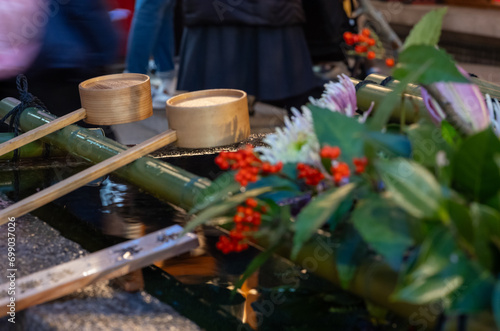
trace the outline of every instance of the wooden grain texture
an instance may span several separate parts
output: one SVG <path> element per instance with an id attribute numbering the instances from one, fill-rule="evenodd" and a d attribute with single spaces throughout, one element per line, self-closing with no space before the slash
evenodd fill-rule
<path id="1" fill-rule="evenodd" d="M 243 141 L 250 135 L 250 127 L 247 96 L 244 91 L 228 89 L 216 89 L 212 90 L 205 90 L 181 94 L 171 98 L 167 101 L 166 108 L 168 121 L 170 127 L 178 132 L 178 137 L 177 146 L 185 148 L 206 148 L 229 145 Z M 226 100 L 234 99 L 232 101 L 216 104 L 215 105 L 212 101 L 217 99 Z M 204 104 L 203 100 L 207 100 Z"/>
<path id="2" fill-rule="evenodd" d="M 73 112 L 48 123 L 37 128 L 26 132 L 21 135 L 0 144 L 0 155 L 3 155 L 45 136 L 69 125 L 77 122 L 85 118 L 86 114 L 85 109 L 81 108 Z"/>
<path id="3" fill-rule="evenodd" d="M 10 297 L 15 297 L 15 307 L 16 313 L 28 307 L 59 298 L 98 281 L 119 277 L 159 261 L 167 259 L 190 251 L 198 246 L 198 240 L 195 234 L 190 233 L 180 236 L 183 230 L 181 226 L 175 225 L 147 235 L 138 239 L 128 241 L 94 253 L 76 260 L 71 261 L 15 280 L 15 296 L 9 295 L 9 282 L 0 285 L 0 296 L 1 316 L 6 315 L 9 309 Z M 17 269 L 11 269 L 8 273 L 17 273 Z"/>
<path id="4" fill-rule="evenodd" d="M 174 142 L 177 138 L 176 131 L 169 130 L 129 149 L 121 153 L 103 161 L 50 187 L 18 202 L 0 211 L 0 225 L 8 222 L 8 217 L 19 217 L 56 199 L 84 185 L 121 167 L 170 143 Z"/>
<path id="5" fill-rule="evenodd" d="M 82 82 L 79 86 L 80 97 L 82 106 L 88 112 L 84 122 L 96 125 L 113 125 L 133 122 L 145 119 L 153 115 L 150 80 L 148 75 L 132 73 L 123 73 L 96 77 Z"/>

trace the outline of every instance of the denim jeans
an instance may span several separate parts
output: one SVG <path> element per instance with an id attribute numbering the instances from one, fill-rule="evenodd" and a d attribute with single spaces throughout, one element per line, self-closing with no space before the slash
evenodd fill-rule
<path id="1" fill-rule="evenodd" d="M 153 56 L 158 72 L 162 73 L 174 70 L 174 46 L 173 16 L 175 0 L 137 0 L 130 35 L 129 34 L 126 64 L 128 72 L 146 74 L 148 70 L 149 57 Z"/>

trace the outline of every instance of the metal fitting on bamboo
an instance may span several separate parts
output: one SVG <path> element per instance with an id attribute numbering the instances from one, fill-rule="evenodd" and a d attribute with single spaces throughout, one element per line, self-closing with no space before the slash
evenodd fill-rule
<path id="1" fill-rule="evenodd" d="M 404 92 L 402 99 L 401 97 L 395 106 L 391 118 L 393 120 L 398 121 L 404 111 L 405 115 L 406 123 L 415 123 L 422 115 L 426 117 L 427 111 L 423 102 L 422 98 Z M 364 112 L 368 110 L 374 101 L 374 112 L 386 96 L 387 97 L 392 91 L 392 89 L 376 84 L 368 83 L 357 90 L 356 95 L 359 110 Z M 357 86 L 361 81 L 351 77 L 351 81 Z"/>
<path id="2" fill-rule="evenodd" d="M 392 89 L 399 85 L 400 81 L 392 78 L 388 80 L 388 76 L 386 76 L 379 74 L 372 74 L 367 77 L 366 76 L 366 80 L 372 81 L 378 84 L 382 84 L 385 80 L 386 81 L 384 85 L 382 86 Z M 420 87 L 419 85 L 413 84 L 409 83 L 411 84 L 408 84 L 406 89 L 406 93 L 411 95 L 420 97 L 421 96 Z"/>
<path id="3" fill-rule="evenodd" d="M 202 196 L 202 192 L 212 183 L 208 180 L 194 175 L 182 169 L 150 157 L 143 157 L 113 172 L 118 176 L 125 179 L 157 197 L 183 208 L 190 209 Z M 128 148 L 106 137 L 100 137 L 88 130 L 75 125 L 69 125 L 60 130 L 41 138 L 42 141 L 93 163 L 98 163 L 124 151 Z M 28 108 L 21 114 L 20 128 L 25 132 L 55 120 L 53 115 L 34 108 Z M 4 116 L 20 102 L 13 98 L 7 98 L 0 101 L 0 116 Z"/>

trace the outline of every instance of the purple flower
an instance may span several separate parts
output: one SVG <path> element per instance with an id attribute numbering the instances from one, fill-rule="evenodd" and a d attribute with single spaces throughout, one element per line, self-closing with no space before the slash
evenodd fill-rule
<path id="1" fill-rule="evenodd" d="M 426 89 L 422 87 L 422 96 L 425 104 L 433 121 L 438 124 L 444 119 L 448 120 L 453 124 L 458 124 L 470 128 L 470 131 L 475 132 L 481 131 L 487 128 L 490 124 L 490 118 L 488 109 L 486 105 L 484 97 L 477 86 L 471 83 L 459 83 L 439 82 L 432 85 L 445 101 L 449 103 L 453 112 L 452 114 L 446 113 L 446 110 L 441 108 L 438 103 L 431 97 Z M 467 75 L 464 70 L 458 67 L 462 74 Z"/>
<path id="2" fill-rule="evenodd" d="M 309 99 L 312 105 L 340 113 L 348 117 L 355 117 L 357 108 L 356 88 L 348 76 L 343 74 L 338 76 L 338 82 L 330 82 L 324 85 L 325 89 L 320 99 L 315 99 L 311 97 Z M 374 103 L 371 106 L 362 116 L 357 117 L 359 122 L 364 123 L 373 109 Z"/>

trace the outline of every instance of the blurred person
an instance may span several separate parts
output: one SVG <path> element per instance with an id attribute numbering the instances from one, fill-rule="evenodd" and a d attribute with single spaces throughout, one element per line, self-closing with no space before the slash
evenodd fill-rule
<path id="1" fill-rule="evenodd" d="M 42 29 L 34 29 L 26 25 L 25 21 L 19 18 L 34 17 L 40 14 L 41 8 L 37 6 L 36 0 L 20 0 L 14 1 L 4 0 L 0 2 L 0 80 L 11 78 L 24 71 L 32 64 L 40 50 L 41 46 Z"/>
<path id="2" fill-rule="evenodd" d="M 175 78 L 175 70 L 174 58 L 175 48 L 174 25 L 174 16 L 175 0 L 137 0 L 131 30 L 129 37 L 126 64 L 126 72 L 147 74 L 149 71 L 149 61 L 151 56 L 153 56 L 156 69 L 156 75 L 160 80 L 156 88 L 153 82 L 153 106 L 156 108 L 164 108 L 166 101 L 174 91 L 173 82 Z"/>
<path id="3" fill-rule="evenodd" d="M 345 61 L 345 56 L 340 45 L 343 43 L 343 32 L 354 30 L 349 22 L 349 18 L 344 9 L 343 1 L 339 0 L 308 0 L 303 2 L 303 6 L 307 20 L 304 26 L 305 34 L 313 62 L 314 63 L 325 63 L 339 61 Z"/>
<path id="4" fill-rule="evenodd" d="M 322 82 L 313 75 L 311 59 L 302 27 L 305 17 L 301 0 L 208 1 L 204 0 L 183 0 L 185 29 L 180 52 L 180 61 L 178 89 L 187 91 L 215 88 L 229 88 L 242 89 L 259 100 L 283 107 L 299 107 L 307 102 L 309 95 L 320 97 L 322 90 Z"/>
<path id="5" fill-rule="evenodd" d="M 80 108 L 80 102 L 78 86 L 84 80 L 107 73 L 106 66 L 113 63 L 117 49 L 117 36 L 112 25 L 106 6 L 101 0 L 54 0 L 40 1 L 36 0 L 36 8 L 31 7 L 31 11 L 11 17 L 21 23 L 20 36 L 26 37 L 36 33 L 38 38 L 28 40 L 32 44 L 29 49 L 37 48 L 37 54 L 31 65 L 18 68 L 10 71 L 11 76 L 23 73 L 28 77 L 29 91 L 43 101 L 51 113 L 61 116 Z M 7 78 L 0 82 L 0 98 L 11 96 L 17 97 L 15 78 Z M 28 2 L 28 0 L 0 0 L 3 5 L 15 3 Z M 21 48 L 18 53 L 24 57 L 28 56 Z"/>

